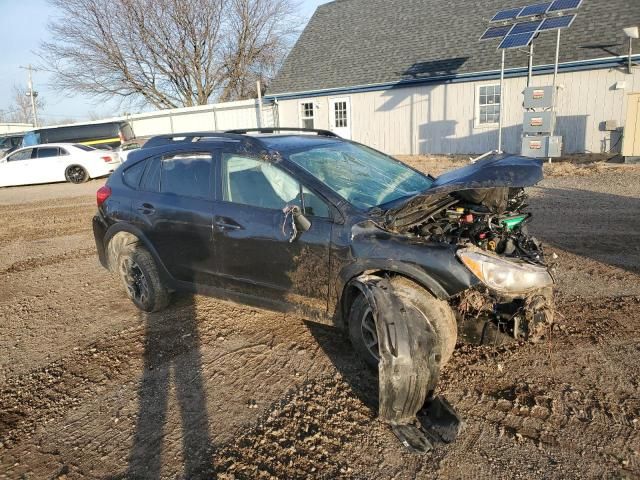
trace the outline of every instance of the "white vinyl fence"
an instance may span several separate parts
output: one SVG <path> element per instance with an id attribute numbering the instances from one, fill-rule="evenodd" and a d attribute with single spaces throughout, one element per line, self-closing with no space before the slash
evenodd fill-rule
<path id="1" fill-rule="evenodd" d="M 272 107 L 268 105 L 262 105 L 262 122 L 260 118 L 260 109 L 257 99 L 174 109 L 163 110 L 126 116 L 121 118 L 130 123 L 137 137 L 157 135 L 161 134 L 234 129 L 241 128 L 252 128 L 273 126 L 274 116 Z"/>

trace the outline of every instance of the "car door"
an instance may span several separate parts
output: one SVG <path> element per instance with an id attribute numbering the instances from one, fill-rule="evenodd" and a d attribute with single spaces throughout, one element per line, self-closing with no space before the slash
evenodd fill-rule
<path id="1" fill-rule="evenodd" d="M 64 171 L 64 165 L 61 165 L 65 158 L 61 155 L 61 149 L 56 146 L 44 146 L 40 147 L 35 147 L 31 162 L 31 166 L 32 176 L 34 183 L 41 183 L 60 182 L 65 180 Z"/>
<path id="2" fill-rule="evenodd" d="M 194 283 L 211 283 L 215 276 L 216 268 L 212 238 L 214 172 L 214 154 L 209 152 L 183 151 L 149 159 L 138 190 L 133 196 L 132 205 L 133 223 L 139 227 L 150 241 L 171 275 L 177 280 Z"/>
<path id="3" fill-rule="evenodd" d="M 318 196 L 304 187 L 289 174 L 278 166 L 261 159 L 224 151 L 221 156 L 221 200 L 217 203 L 214 219 L 214 241 L 216 245 L 219 267 L 227 288 L 273 301 L 301 305 L 317 311 L 326 312 L 328 295 L 330 239 L 333 222 L 330 216 L 330 207 Z M 292 215 L 285 212 L 293 205 L 303 209 L 308 204 L 306 214 L 311 223 L 310 229 L 292 240 Z"/>
<path id="4" fill-rule="evenodd" d="M 31 158 L 34 152 L 32 148 L 26 148 L 17 151 L 4 158 L 1 165 L 0 176 L 0 186 L 11 186 L 24 185 L 32 183 L 38 183 L 33 181 L 33 172 L 31 166 Z"/>

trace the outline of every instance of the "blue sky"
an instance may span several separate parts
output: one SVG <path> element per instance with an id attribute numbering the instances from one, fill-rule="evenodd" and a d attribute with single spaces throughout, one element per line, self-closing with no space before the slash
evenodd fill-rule
<path id="1" fill-rule="evenodd" d="M 39 60 L 35 53 L 41 41 L 48 39 L 46 28 L 47 22 L 58 14 L 56 9 L 49 5 L 47 0 L 0 0 L 0 82 L 0 110 L 8 110 L 11 100 L 14 85 L 26 87 L 27 81 L 27 72 L 18 67 L 30 64 L 37 64 Z M 67 119 L 86 120 L 91 115 L 109 116 L 121 114 L 125 107 L 120 107 L 117 101 L 103 103 L 89 97 L 78 96 L 68 97 L 56 91 L 48 84 L 49 76 L 44 72 L 34 72 L 34 86 L 45 102 L 45 107 L 41 113 L 46 121 Z M 301 3 L 301 13 L 305 19 L 309 19 L 318 5 L 328 3 L 329 0 L 305 0 Z"/>

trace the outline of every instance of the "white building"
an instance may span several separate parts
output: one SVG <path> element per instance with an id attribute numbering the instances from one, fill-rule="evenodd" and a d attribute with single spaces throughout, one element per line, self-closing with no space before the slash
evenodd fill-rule
<path id="1" fill-rule="evenodd" d="M 503 103 L 504 151 L 519 152 L 522 132 L 522 93 L 527 83 L 528 49 L 507 51 L 505 90 L 500 94 L 500 53 L 497 49 L 499 41 L 479 41 L 494 13 L 501 9 L 528 5 L 525 0 L 337 0 L 318 8 L 264 98 L 274 104 L 277 125 L 328 129 L 391 154 L 474 154 L 496 149 L 498 138 L 499 103 Z M 556 133 L 564 137 L 564 154 L 620 152 L 629 94 L 640 91 L 640 66 L 628 71 L 628 41 L 622 28 L 640 24 L 640 0 L 585 0 L 576 12 L 577 17 L 571 27 L 562 31 L 561 39 Z M 540 34 L 534 41 L 533 86 L 551 85 L 556 41 L 555 32 Z"/>

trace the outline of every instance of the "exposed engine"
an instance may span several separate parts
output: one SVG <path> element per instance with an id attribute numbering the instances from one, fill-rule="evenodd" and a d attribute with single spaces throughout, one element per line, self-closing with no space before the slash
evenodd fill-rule
<path id="1" fill-rule="evenodd" d="M 532 263 L 543 264 L 544 260 L 542 248 L 538 240 L 528 234 L 526 224 L 532 214 L 525 212 L 527 196 L 522 188 L 496 188 L 480 190 L 463 190 L 449 195 L 422 211 L 422 215 L 406 227 L 405 231 L 430 241 L 458 244 L 472 243 L 482 249 L 508 257 L 515 257 Z"/>
<path id="2" fill-rule="evenodd" d="M 387 217 L 387 226 L 398 232 L 412 235 L 430 241 L 465 246 L 474 245 L 479 248 L 518 261 L 545 266 L 542 245 L 537 239 L 529 235 L 526 225 L 532 214 L 526 212 L 527 198 L 523 188 L 506 188 L 471 189 L 456 191 L 429 201 L 410 204 Z M 482 286 L 466 291 L 451 302 L 459 316 L 459 333 L 461 338 L 472 343 L 496 343 L 510 339 L 535 341 L 543 337 L 553 321 L 553 295 L 551 290 L 521 297 L 503 296 L 491 292 Z"/>

